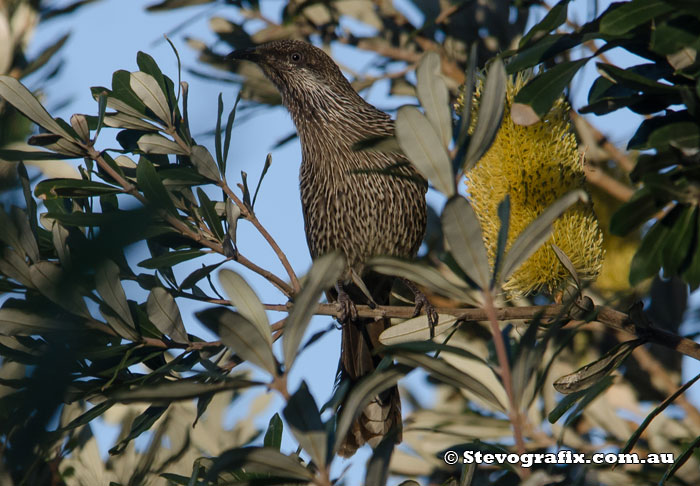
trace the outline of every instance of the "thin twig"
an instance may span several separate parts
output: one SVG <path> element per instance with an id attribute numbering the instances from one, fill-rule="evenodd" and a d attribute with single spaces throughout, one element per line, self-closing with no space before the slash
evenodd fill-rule
<path id="1" fill-rule="evenodd" d="M 483 291 L 484 301 L 484 309 L 488 317 L 491 328 L 492 336 L 500 368 L 501 379 L 507 396 L 509 401 L 509 417 L 513 430 L 515 444 L 517 452 L 521 454 L 525 452 L 525 446 L 522 429 L 523 424 L 521 411 L 514 394 L 512 380 L 511 370 L 503 336 L 499 324 L 491 292 L 488 289 Z M 520 468 L 520 472 L 523 477 L 526 477 L 530 474 L 528 468 Z"/>

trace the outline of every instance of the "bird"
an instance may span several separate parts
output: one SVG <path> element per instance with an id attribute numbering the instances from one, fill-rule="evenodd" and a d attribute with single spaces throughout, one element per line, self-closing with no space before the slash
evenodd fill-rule
<path id="1" fill-rule="evenodd" d="M 373 257 L 383 255 L 412 259 L 417 255 L 426 229 L 426 182 L 401 153 L 357 150 L 357 144 L 370 139 L 394 136 L 394 123 L 390 116 L 364 100 L 354 89 L 330 56 L 310 43 L 296 40 L 280 40 L 234 51 L 226 57 L 231 60 L 246 60 L 256 63 L 281 94 L 282 103 L 291 115 L 299 137 L 302 155 L 299 183 L 306 238 L 312 259 L 337 250 L 345 257 L 346 267 L 331 296 L 338 302 L 342 332 L 338 382 L 349 381 L 350 387 L 375 369 L 382 357 L 373 352 L 378 345 L 379 334 L 390 325 L 388 318 L 358 318 L 355 303 L 364 302 L 372 306 L 388 304 L 395 279 L 365 271 L 365 264 Z M 388 433 L 397 444 L 402 438 L 401 404 L 398 389 L 395 385 L 374 398 L 357 417 L 338 450 L 339 455 L 350 458 L 365 442 L 375 448 Z M 415 287 L 405 282 L 416 295 L 416 313 L 429 304 Z"/>

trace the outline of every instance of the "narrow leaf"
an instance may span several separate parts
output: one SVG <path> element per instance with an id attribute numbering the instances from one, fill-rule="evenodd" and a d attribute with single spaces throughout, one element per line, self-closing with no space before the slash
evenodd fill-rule
<path id="1" fill-rule="evenodd" d="M 224 237 L 223 227 L 220 219 L 216 212 L 214 204 L 201 188 L 197 188 L 197 193 L 200 203 L 200 208 L 205 221 L 216 238 L 220 241 L 222 241 Z"/>
<path id="2" fill-rule="evenodd" d="M 326 464 L 328 441 L 325 429 L 320 416 L 316 402 L 310 393 L 305 382 L 302 382 L 299 388 L 289 399 L 283 413 L 285 418 L 295 437 L 303 449 L 307 451 L 318 467 L 324 467 Z"/>
<path id="3" fill-rule="evenodd" d="M 575 372 L 559 378 L 553 384 L 554 388 L 561 393 L 567 394 L 583 390 L 598 382 L 618 368 L 634 349 L 646 341 L 642 339 L 636 339 L 620 343 L 600 358 L 592 363 L 584 366 Z"/>
<path id="4" fill-rule="evenodd" d="M 245 280 L 237 273 L 229 269 L 224 269 L 219 272 L 218 277 L 221 284 L 232 305 L 236 308 L 237 312 L 257 327 L 259 332 L 266 340 L 271 347 L 272 340 L 269 323 L 264 307 L 255 292 Z"/>
<path id="5" fill-rule="evenodd" d="M 452 119 L 449 107 L 449 95 L 446 83 L 441 76 L 441 62 L 440 55 L 434 51 L 430 51 L 423 56 L 416 70 L 417 84 L 417 95 L 420 102 L 425 111 L 425 115 L 439 136 L 443 147 L 447 148 L 452 139 Z"/>
<path id="6" fill-rule="evenodd" d="M 165 335 L 180 343 L 188 343 L 189 341 L 185 327 L 177 305 L 173 297 L 163 287 L 154 287 L 149 294 L 146 307 L 149 319 L 156 327 L 160 331 Z"/>
<path id="7" fill-rule="evenodd" d="M 217 182 L 220 180 L 220 175 L 216 163 L 206 147 L 199 145 L 192 146 L 190 157 L 192 163 L 200 174 L 210 180 Z"/>
<path id="8" fill-rule="evenodd" d="M 558 218 L 571 206 L 577 202 L 588 202 L 588 197 L 584 191 L 580 190 L 575 190 L 566 194 L 552 204 L 525 229 L 517 238 L 506 255 L 504 261 L 501 277 L 501 281 L 506 281 L 549 237 L 553 229 L 553 223 Z"/>
<path id="9" fill-rule="evenodd" d="M 51 116 L 31 92 L 15 78 L 10 76 L 0 75 L 0 97 L 4 99 L 31 120 L 40 126 L 52 133 L 70 140 L 74 138 L 63 128 Z"/>
<path id="10" fill-rule="evenodd" d="M 135 329 L 135 325 L 127 301 L 125 293 L 120 281 L 120 271 L 118 266 L 111 260 L 107 259 L 96 269 L 95 278 L 96 289 L 107 305 L 131 327 Z"/>
<path id="11" fill-rule="evenodd" d="M 264 437 L 263 442 L 264 447 L 268 447 L 273 448 L 279 450 L 281 446 L 282 437 L 283 429 L 283 423 L 278 413 L 275 413 L 270 420 L 268 426 L 267 430 Z"/>
<path id="12" fill-rule="evenodd" d="M 528 126 L 537 122 L 547 113 L 577 72 L 591 58 L 587 57 L 582 59 L 560 63 L 528 82 L 515 96 L 511 112 L 511 117 L 516 124 Z"/>
<path id="13" fill-rule="evenodd" d="M 396 124 L 396 134 L 400 147 L 419 172 L 441 192 L 450 198 L 455 192 L 455 183 L 452 173 L 451 164 L 445 148 L 442 144 L 438 135 L 426 117 L 415 106 L 404 106 L 398 109 Z"/>
<path id="14" fill-rule="evenodd" d="M 294 300 L 294 305 L 286 320 L 283 338 L 283 347 L 285 371 L 289 371 L 296 357 L 300 343 L 310 320 L 314 313 L 316 305 L 323 291 L 335 284 L 341 276 L 345 266 L 344 256 L 337 252 L 326 254 L 316 259 L 306 277 L 304 286 Z"/>
<path id="15" fill-rule="evenodd" d="M 468 170 L 474 166 L 489 149 L 495 138 L 502 121 L 505 99 L 507 77 L 504 65 L 500 59 L 496 59 L 489 69 L 480 103 L 476 125 L 467 150 L 463 169 Z"/>
<path id="16" fill-rule="evenodd" d="M 251 363 L 261 368 L 274 376 L 277 368 L 275 359 L 269 342 L 256 325 L 241 315 L 225 308 L 218 307 L 209 309 L 196 313 L 201 322 L 221 336 L 221 341 L 242 359 Z"/>
<path id="17" fill-rule="evenodd" d="M 171 111 L 169 107 L 166 94 L 161 88 L 157 80 L 151 75 L 141 71 L 131 73 L 130 82 L 130 87 L 139 99 L 164 123 L 169 126 L 172 122 Z"/>
<path id="18" fill-rule="evenodd" d="M 450 252 L 460 267 L 472 281 L 476 283 L 482 290 L 489 287 L 490 272 L 487 252 L 485 247 L 479 222 L 473 209 L 469 203 L 464 197 L 458 195 L 452 197 L 447 203 L 441 215 L 443 233 L 450 248 Z"/>
<path id="19" fill-rule="evenodd" d="M 377 395 L 395 385 L 401 377 L 405 375 L 407 371 L 404 367 L 394 365 L 381 371 L 376 371 L 369 375 L 363 378 L 353 386 L 352 390 L 344 403 L 339 417 L 337 422 L 335 440 L 333 451 L 335 454 L 339 449 L 341 444 L 349 430 L 352 423 L 359 415 L 367 404 Z"/>
<path id="20" fill-rule="evenodd" d="M 168 192 L 165 188 L 160 177 L 149 160 L 142 156 L 137 167 L 136 173 L 138 184 L 148 201 L 158 207 L 166 210 L 172 214 L 177 215 L 177 211 L 172 201 Z"/>

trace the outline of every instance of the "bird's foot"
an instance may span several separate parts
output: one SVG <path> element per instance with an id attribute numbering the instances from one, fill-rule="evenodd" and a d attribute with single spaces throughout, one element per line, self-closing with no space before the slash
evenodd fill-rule
<path id="1" fill-rule="evenodd" d="M 338 291 L 337 304 L 338 311 L 340 314 L 338 318 L 338 322 L 344 323 L 351 321 L 357 320 L 358 314 L 356 306 L 349 296 L 345 291 L 340 283 L 336 286 Z"/>
<path id="2" fill-rule="evenodd" d="M 414 294 L 414 300 L 415 304 L 413 317 L 417 317 L 423 309 L 427 315 L 431 339 L 434 337 L 435 329 L 438 323 L 438 318 L 439 316 L 434 306 L 429 301 L 423 292 L 411 281 L 404 279 L 403 280 L 406 285 Z"/>

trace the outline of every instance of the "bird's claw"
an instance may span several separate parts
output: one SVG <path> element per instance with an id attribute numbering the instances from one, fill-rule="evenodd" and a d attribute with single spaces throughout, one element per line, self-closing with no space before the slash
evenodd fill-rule
<path id="1" fill-rule="evenodd" d="M 420 291 L 416 289 L 415 294 L 415 304 L 413 317 L 417 317 L 421 312 L 421 310 L 425 310 L 426 315 L 427 315 L 431 339 L 434 337 L 435 329 L 438 323 L 438 318 L 439 316 L 434 306 L 429 301 L 425 295 Z"/>
<path id="2" fill-rule="evenodd" d="M 358 314 L 357 309 L 354 303 L 346 292 L 341 289 L 338 294 L 337 303 L 338 312 L 340 313 L 338 320 L 342 323 L 348 322 L 348 320 L 354 321 L 358 319 Z"/>

